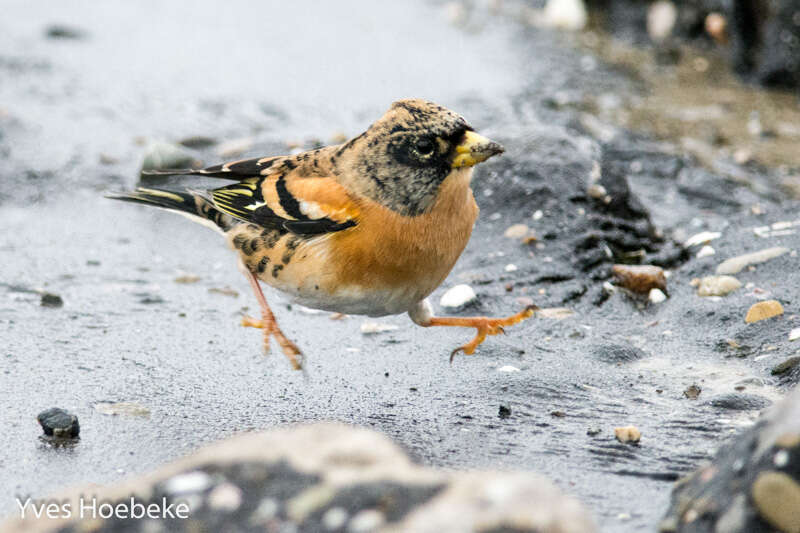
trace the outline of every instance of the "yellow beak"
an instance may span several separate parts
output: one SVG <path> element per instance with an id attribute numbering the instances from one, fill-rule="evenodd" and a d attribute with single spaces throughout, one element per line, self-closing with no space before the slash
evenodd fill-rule
<path id="1" fill-rule="evenodd" d="M 472 131 L 467 131 L 464 135 L 461 143 L 456 146 L 456 155 L 453 160 L 452 165 L 453 168 L 469 167 L 486 160 L 494 155 L 504 152 L 504 148 L 499 144 Z"/>

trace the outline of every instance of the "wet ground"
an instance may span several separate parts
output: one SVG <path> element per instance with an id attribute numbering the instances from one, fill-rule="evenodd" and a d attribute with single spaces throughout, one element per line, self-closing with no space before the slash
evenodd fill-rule
<path id="1" fill-rule="evenodd" d="M 392 6 L 361 3 L 228 4 L 225 11 L 193 3 L 50 3 L 47 9 L 7 0 L 0 38 L 0 311 L 4 444 L 0 450 L 0 512 L 11 513 L 16 495 L 42 498 L 68 485 L 109 482 L 152 469 L 205 443 L 239 432 L 303 420 L 333 419 L 376 428 L 400 442 L 422 463 L 457 468 L 483 467 L 540 471 L 589 506 L 604 532 L 651 529 L 667 508 L 671 481 L 709 456 L 721 442 L 754 419 L 761 405 L 780 396 L 784 386 L 769 370 L 798 350 L 785 339 L 797 320 L 797 256 L 788 253 L 738 277 L 746 286 L 722 300 L 699 299 L 689 281 L 709 274 L 724 258 L 772 246 L 799 247 L 793 225 L 755 234 L 753 228 L 797 220 L 797 205 L 783 203 L 785 181 L 798 171 L 789 157 L 739 164 L 714 151 L 708 161 L 686 155 L 679 136 L 654 129 L 672 142 L 651 141 L 616 128 L 622 123 L 584 102 L 647 99 L 640 80 L 625 69 L 607 65 L 563 34 L 525 27 L 513 3 L 500 12 L 421 2 Z M 456 283 L 471 283 L 480 302 L 466 312 L 510 313 L 532 299 L 542 307 L 569 307 L 574 313 L 561 320 L 537 317 L 484 344 L 475 356 L 448 361 L 449 350 L 468 339 L 470 332 L 422 330 L 403 316 L 380 320 L 399 329 L 370 336 L 360 333 L 361 316 L 339 320 L 288 305 L 278 294 L 268 294 L 285 331 L 308 354 L 307 376 L 292 371 L 281 355 L 261 356 L 259 332 L 237 326 L 243 309 L 256 305 L 232 255 L 215 234 L 167 213 L 106 201 L 101 193 L 134 187 L 147 142 L 203 135 L 221 141 L 246 138 L 244 157 L 359 133 L 396 98 L 427 97 L 463 113 L 479 131 L 504 142 L 509 153 L 477 171 L 474 190 L 483 211 L 470 246 L 434 299 Z M 667 302 L 650 306 L 602 289 L 612 259 L 595 253 L 631 254 L 642 246 L 644 257 L 672 268 Z M 643 235 L 636 223 L 606 227 L 591 216 L 601 212 L 583 192 L 596 162 L 607 176 L 628 180 L 664 239 Z M 66 407 L 80 417 L 82 439 L 76 447 L 56 449 L 38 441 L 37 412 L 52 406 Z M 698 259 L 675 244 L 704 229 L 721 232 L 715 255 Z M 768 297 L 783 301 L 785 316 L 747 326 L 742 320 L 750 304 Z M 115 417 L 99 412 L 98 402 L 134 402 L 149 411 Z M 636 424 L 644 435 L 638 448 L 616 443 L 614 426 Z M 539 238 L 532 246 L 502 236 L 507 226 L 526 223 Z M 56 24 L 80 31 L 75 39 L 47 38 L 47 27 Z M 39 288 L 62 296 L 63 308 L 41 307 Z M 210 165 L 220 159 L 218 144 L 193 153 Z M 572 230 L 590 232 L 594 223 L 618 237 L 594 233 L 578 243 Z M 703 388 L 698 400 L 688 400 L 682 392 L 693 383 Z M 797 100 L 778 95 L 777 99 L 797 114 Z M 708 400 L 732 393 L 729 403 Z"/>

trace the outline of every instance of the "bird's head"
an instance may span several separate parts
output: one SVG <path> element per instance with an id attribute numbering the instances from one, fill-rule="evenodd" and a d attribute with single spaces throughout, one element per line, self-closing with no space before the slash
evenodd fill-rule
<path id="1" fill-rule="evenodd" d="M 439 105 L 419 99 L 407 99 L 394 102 L 389 110 L 365 132 L 342 146 L 337 152 L 353 181 L 350 185 L 363 194 L 402 215 L 415 216 L 426 212 L 433 204 L 442 183 L 452 176 L 471 172 L 472 166 L 502 152 L 502 146 L 476 133 L 463 117 Z"/>

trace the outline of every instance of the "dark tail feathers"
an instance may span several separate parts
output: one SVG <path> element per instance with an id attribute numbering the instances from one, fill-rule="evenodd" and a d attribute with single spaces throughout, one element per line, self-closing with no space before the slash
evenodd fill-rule
<path id="1" fill-rule="evenodd" d="M 210 222 L 221 230 L 226 231 L 235 224 L 235 219 L 219 211 L 209 202 L 200 196 L 192 193 L 139 187 L 136 191 L 106 194 L 106 198 L 159 207 L 193 217 L 195 221 L 206 225 Z"/>

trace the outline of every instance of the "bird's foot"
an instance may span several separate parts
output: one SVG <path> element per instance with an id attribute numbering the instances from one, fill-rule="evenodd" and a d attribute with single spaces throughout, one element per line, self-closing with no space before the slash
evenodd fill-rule
<path id="1" fill-rule="evenodd" d="M 251 327 L 263 330 L 264 338 L 264 350 L 267 355 L 270 351 L 270 338 L 273 336 L 280 346 L 284 354 L 289 360 L 294 370 L 302 370 L 302 353 L 298 347 L 290 340 L 285 336 L 278 326 L 276 320 L 264 317 L 260 320 L 244 315 L 240 324 L 245 327 Z"/>

